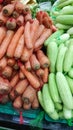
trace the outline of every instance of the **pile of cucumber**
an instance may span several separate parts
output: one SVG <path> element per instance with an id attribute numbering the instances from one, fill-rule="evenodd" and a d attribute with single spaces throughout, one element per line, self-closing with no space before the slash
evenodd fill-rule
<path id="1" fill-rule="evenodd" d="M 71 119 L 73 116 L 73 40 L 68 32 L 64 32 L 63 30 L 58 30 L 47 39 L 44 44 L 46 46 L 47 50 L 47 55 L 50 61 L 50 73 L 48 77 L 48 83 L 43 85 L 42 91 L 41 89 L 38 93 L 38 98 L 40 103 L 44 110 L 51 118 L 55 120 L 62 119 Z"/>

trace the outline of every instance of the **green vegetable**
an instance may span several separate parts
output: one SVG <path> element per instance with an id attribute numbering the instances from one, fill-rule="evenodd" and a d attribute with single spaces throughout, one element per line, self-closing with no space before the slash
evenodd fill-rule
<path id="1" fill-rule="evenodd" d="M 72 94 L 73 94 L 73 79 L 71 78 L 67 75 L 65 76 L 69 86 Z"/>
<path id="2" fill-rule="evenodd" d="M 68 73 L 68 74 L 72 79 L 73 77 L 73 69 L 72 67 Z"/>
<path id="3" fill-rule="evenodd" d="M 63 30 L 59 30 L 57 31 L 50 36 L 45 42 L 44 45 L 46 46 L 54 39 L 58 37 L 62 34 L 63 34 L 64 31 Z"/>
<path id="4" fill-rule="evenodd" d="M 64 105 L 65 105 L 67 109 L 73 109 L 73 99 L 70 88 L 69 87 L 68 83 L 64 75 L 62 74 L 64 73 L 58 72 L 57 72 L 56 76 L 56 80 L 58 88 L 58 90 L 59 92 Z"/>
<path id="5" fill-rule="evenodd" d="M 65 45 L 63 44 L 59 46 L 58 56 L 57 56 L 56 69 L 58 72 L 63 72 L 63 66 L 65 54 L 67 50 L 67 47 L 63 46 Z"/>
<path id="6" fill-rule="evenodd" d="M 48 84 L 44 84 L 42 91 L 43 97 L 44 107 L 47 113 L 50 114 L 54 112 L 55 108 L 54 109 L 54 104 L 51 98 L 50 93 L 48 88 Z"/>
<path id="7" fill-rule="evenodd" d="M 73 3 L 73 0 L 68 0 L 62 3 L 58 4 L 57 8 L 63 8 L 63 7 Z"/>
<path id="8" fill-rule="evenodd" d="M 48 45 L 47 50 L 47 55 L 50 60 L 50 72 L 53 72 L 53 74 L 56 70 L 56 65 L 55 67 L 56 63 L 57 55 L 58 51 L 58 47 L 56 43 L 57 42 L 52 41 L 54 42 L 50 42 Z"/>
<path id="9" fill-rule="evenodd" d="M 59 114 L 60 119 L 64 119 L 63 111 L 61 111 L 57 114 Z"/>
<path id="10" fill-rule="evenodd" d="M 44 109 L 44 105 L 42 95 L 41 89 L 39 92 L 38 90 L 38 99 L 43 109 Z"/>
<path id="11" fill-rule="evenodd" d="M 52 118 L 52 119 L 57 120 L 59 119 L 59 115 L 55 109 L 54 112 L 48 115 Z"/>
<path id="12" fill-rule="evenodd" d="M 56 26 L 58 29 L 62 29 L 66 30 L 70 28 L 71 26 L 58 23 L 57 22 Z"/>
<path id="13" fill-rule="evenodd" d="M 60 15 L 56 17 L 56 22 L 63 24 L 69 25 L 73 25 L 73 15 Z"/>
<path id="14" fill-rule="evenodd" d="M 62 110 L 62 106 L 63 108 L 62 104 L 58 103 L 55 103 L 55 108 L 58 110 Z"/>
<path id="15" fill-rule="evenodd" d="M 61 101 L 60 97 L 56 83 L 56 78 L 54 73 L 50 73 L 49 76 L 49 81 L 48 82 L 49 86 L 49 90 L 51 97 L 55 104 L 56 103 L 61 103 Z"/>
<path id="16" fill-rule="evenodd" d="M 73 15 L 73 6 L 69 5 L 64 7 L 63 7 L 61 11 L 60 10 L 60 14 L 68 14 L 66 15 L 71 14 Z"/>
<path id="17" fill-rule="evenodd" d="M 71 27 L 67 32 L 68 34 L 73 35 L 73 27 Z"/>
<path id="18" fill-rule="evenodd" d="M 65 119 L 71 119 L 72 117 L 72 110 L 68 109 L 64 106 L 63 109 L 63 114 Z"/>
<path id="19" fill-rule="evenodd" d="M 63 34 L 59 37 L 62 42 L 64 42 L 68 40 L 69 40 L 70 36 L 68 33 L 65 33 Z"/>

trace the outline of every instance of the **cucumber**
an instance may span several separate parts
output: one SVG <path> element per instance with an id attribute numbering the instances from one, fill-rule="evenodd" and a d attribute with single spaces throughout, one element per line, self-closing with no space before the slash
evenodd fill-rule
<path id="1" fill-rule="evenodd" d="M 72 67 L 68 73 L 68 74 L 72 79 L 73 77 L 73 69 Z"/>
<path id="2" fill-rule="evenodd" d="M 73 27 L 69 28 L 67 32 L 69 35 L 73 35 Z"/>
<path id="3" fill-rule="evenodd" d="M 67 75 L 65 76 L 70 88 L 72 95 L 73 93 L 73 79 L 71 78 Z"/>
<path id="4" fill-rule="evenodd" d="M 58 110 L 62 110 L 63 107 L 62 104 L 58 103 L 55 103 L 55 108 Z"/>
<path id="5" fill-rule="evenodd" d="M 63 109 L 63 114 L 65 119 L 71 119 L 72 117 L 72 110 L 68 109 L 64 106 Z"/>

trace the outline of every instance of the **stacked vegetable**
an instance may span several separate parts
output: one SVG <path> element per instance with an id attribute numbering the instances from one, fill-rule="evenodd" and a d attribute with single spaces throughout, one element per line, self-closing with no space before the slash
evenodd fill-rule
<path id="1" fill-rule="evenodd" d="M 10 3 L 4 6 L 6 3 L 2 3 L 0 6 L 0 36 L 1 34 L 0 41 L 0 101 L 1 103 L 5 103 L 9 100 L 11 100 L 13 102 L 13 106 L 16 108 L 21 108 L 23 107 L 24 109 L 37 108 L 39 107 L 39 103 L 38 101 L 37 94 L 38 90 L 42 88 L 43 84 L 47 82 L 48 78 L 49 68 L 50 62 L 48 58 L 44 53 L 42 50 L 42 47 L 45 41 L 56 29 L 47 13 L 42 11 L 38 12 L 35 19 L 32 19 L 32 16 L 30 8 L 26 5 L 21 4 L 23 3 L 17 2 L 12 2 L 14 3 Z"/>

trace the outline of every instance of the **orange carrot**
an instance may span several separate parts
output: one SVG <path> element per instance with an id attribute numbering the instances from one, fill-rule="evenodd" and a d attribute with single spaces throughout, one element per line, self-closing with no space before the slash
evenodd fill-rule
<path id="1" fill-rule="evenodd" d="M 44 74 L 44 70 L 40 68 L 41 69 L 36 70 L 36 73 L 38 77 L 42 77 Z"/>
<path id="2" fill-rule="evenodd" d="M 0 47 L 0 59 L 4 56 L 11 41 L 13 37 L 14 33 L 13 31 L 8 30 L 6 36 L 3 41 Z"/>
<path id="3" fill-rule="evenodd" d="M 24 5 L 20 2 L 18 2 L 20 1 L 16 2 L 15 9 L 18 13 L 22 13 L 23 9 L 24 9 Z"/>
<path id="4" fill-rule="evenodd" d="M 17 73 L 11 80 L 10 82 L 11 88 L 15 87 L 15 86 L 17 83 L 19 79 L 19 75 Z"/>
<path id="5" fill-rule="evenodd" d="M 21 70 L 19 72 L 19 77 L 21 80 L 25 79 L 25 75 L 23 74 Z"/>
<path id="6" fill-rule="evenodd" d="M 0 13 L 2 10 L 3 6 L 4 5 L 0 4 Z"/>
<path id="7" fill-rule="evenodd" d="M 15 100 L 16 96 L 14 92 L 14 88 L 15 89 L 14 87 L 9 94 L 9 98 L 13 101 Z"/>
<path id="8" fill-rule="evenodd" d="M 13 18 L 17 19 L 19 17 L 19 13 L 17 11 L 13 11 L 13 15 L 12 13 Z"/>
<path id="9" fill-rule="evenodd" d="M 56 32 L 57 30 L 57 28 L 52 24 L 50 27 L 52 31 L 52 32 Z"/>
<path id="10" fill-rule="evenodd" d="M 43 52 L 42 50 L 38 50 L 37 53 L 37 57 L 39 61 L 42 68 L 44 68 L 49 67 L 50 63 L 49 59 L 48 58 Z"/>
<path id="11" fill-rule="evenodd" d="M 14 57 L 17 59 L 20 58 L 23 52 L 24 44 L 24 34 L 22 35 L 21 36 L 19 40 L 14 53 Z"/>
<path id="12" fill-rule="evenodd" d="M 20 80 L 17 84 L 15 88 L 15 90 L 14 90 L 16 95 L 20 95 L 23 94 L 23 93 L 25 90 L 28 84 L 28 83 L 27 79 L 23 79 L 25 80 Z"/>
<path id="13" fill-rule="evenodd" d="M 35 97 L 36 93 L 35 89 L 30 85 L 29 85 L 24 92 L 22 96 L 22 99 L 25 104 L 27 104 L 32 103 Z"/>
<path id="14" fill-rule="evenodd" d="M 16 20 L 13 18 L 9 18 L 6 23 L 6 25 L 7 29 L 12 30 L 14 30 L 16 27 Z"/>
<path id="15" fill-rule="evenodd" d="M 40 24 L 42 25 L 39 25 L 38 29 L 35 34 L 33 38 L 34 42 L 35 44 L 35 42 L 42 34 L 45 28 L 44 25 Z"/>
<path id="16" fill-rule="evenodd" d="M 23 62 L 24 62 L 28 61 L 31 55 L 32 55 L 33 49 L 28 50 L 25 46 L 22 54 L 21 59 Z"/>
<path id="17" fill-rule="evenodd" d="M 38 70 L 40 68 L 40 64 L 37 58 L 33 53 L 30 58 L 30 63 L 33 70 Z"/>
<path id="18" fill-rule="evenodd" d="M 30 22 L 29 21 L 25 24 L 24 35 L 26 47 L 29 49 L 32 49 L 33 48 L 31 36 L 30 27 Z"/>
<path id="19" fill-rule="evenodd" d="M 48 78 L 49 72 L 48 68 L 45 68 L 44 70 L 44 74 L 42 78 L 43 82 L 46 83 L 48 82 Z"/>
<path id="20" fill-rule="evenodd" d="M 0 36 L 1 34 L 0 41 L 0 46 L 2 42 L 6 35 L 6 29 L 4 27 L 0 27 Z"/>
<path id="21" fill-rule="evenodd" d="M 9 102 L 9 98 L 8 95 L 4 95 L 2 98 L 2 99 L 1 103 L 3 104 L 7 104 L 5 103 Z"/>
<path id="22" fill-rule="evenodd" d="M 14 4 L 9 4 L 5 6 L 4 6 L 2 10 L 3 15 L 5 16 L 9 16 L 13 13 L 14 9 Z"/>
<path id="23" fill-rule="evenodd" d="M 5 25 L 8 19 L 8 17 L 5 17 L 2 13 L 1 11 L 0 14 L 0 26 L 4 25 L 4 23 Z"/>
<path id="24" fill-rule="evenodd" d="M 24 17 L 25 16 L 21 15 L 17 18 L 17 25 L 20 26 L 24 25 Z"/>
<path id="25" fill-rule="evenodd" d="M 8 58 L 4 57 L 0 60 L 0 70 L 2 70 L 6 67 L 7 63 L 7 59 Z"/>
<path id="26" fill-rule="evenodd" d="M 35 42 L 34 47 L 34 48 L 38 48 L 39 46 L 44 44 L 44 42 L 52 33 L 51 29 L 45 29 L 45 30 L 38 40 Z"/>
<path id="27" fill-rule="evenodd" d="M 40 83 L 39 82 L 34 76 L 31 72 L 29 72 L 25 69 L 24 64 L 23 66 L 20 62 L 19 64 L 20 68 L 28 80 L 31 86 L 35 88 L 36 89 L 38 89 L 40 87 Z"/>
<path id="28" fill-rule="evenodd" d="M 21 97 L 22 96 L 18 96 L 14 101 L 13 103 L 13 107 L 19 109 L 21 108 L 23 103 Z"/>
<path id="29" fill-rule="evenodd" d="M 25 18 L 25 22 L 30 21 L 28 22 L 32 21 L 32 15 L 29 13 L 25 16 L 24 20 Z"/>
<path id="30" fill-rule="evenodd" d="M 31 103 L 27 104 L 24 103 L 23 106 L 24 111 L 25 110 L 29 110 L 31 107 Z"/>
<path id="31" fill-rule="evenodd" d="M 28 5 L 25 5 L 23 11 L 23 13 L 24 15 L 31 14 L 31 11 Z"/>
<path id="32" fill-rule="evenodd" d="M 32 108 L 35 109 L 39 108 L 39 102 L 37 96 L 38 95 L 36 95 L 32 104 Z"/>
<path id="33" fill-rule="evenodd" d="M 25 64 L 25 68 L 29 71 L 31 71 L 31 65 L 29 59 Z"/>
<path id="34" fill-rule="evenodd" d="M 8 66 L 9 66 L 13 67 L 15 63 L 15 59 L 8 59 L 7 62 Z"/>
<path id="35" fill-rule="evenodd" d="M 12 68 L 10 66 L 6 66 L 2 72 L 3 77 L 10 78 L 12 74 Z"/>
<path id="36" fill-rule="evenodd" d="M 31 25 L 31 35 L 32 41 L 33 43 L 34 36 L 38 29 L 39 25 L 39 22 L 36 18 Z"/>
<path id="37" fill-rule="evenodd" d="M 18 70 L 19 68 L 18 64 L 16 62 L 13 67 L 15 70 Z"/>
<path id="38" fill-rule="evenodd" d="M 24 30 L 24 27 L 22 25 L 17 31 L 14 36 L 8 48 L 7 53 L 8 58 L 9 57 L 13 57 L 14 55 L 15 50 L 19 40 Z"/>
<path id="39" fill-rule="evenodd" d="M 34 52 L 38 52 L 37 51 L 42 49 L 43 45 L 38 46 L 40 47 L 34 49 Z"/>

